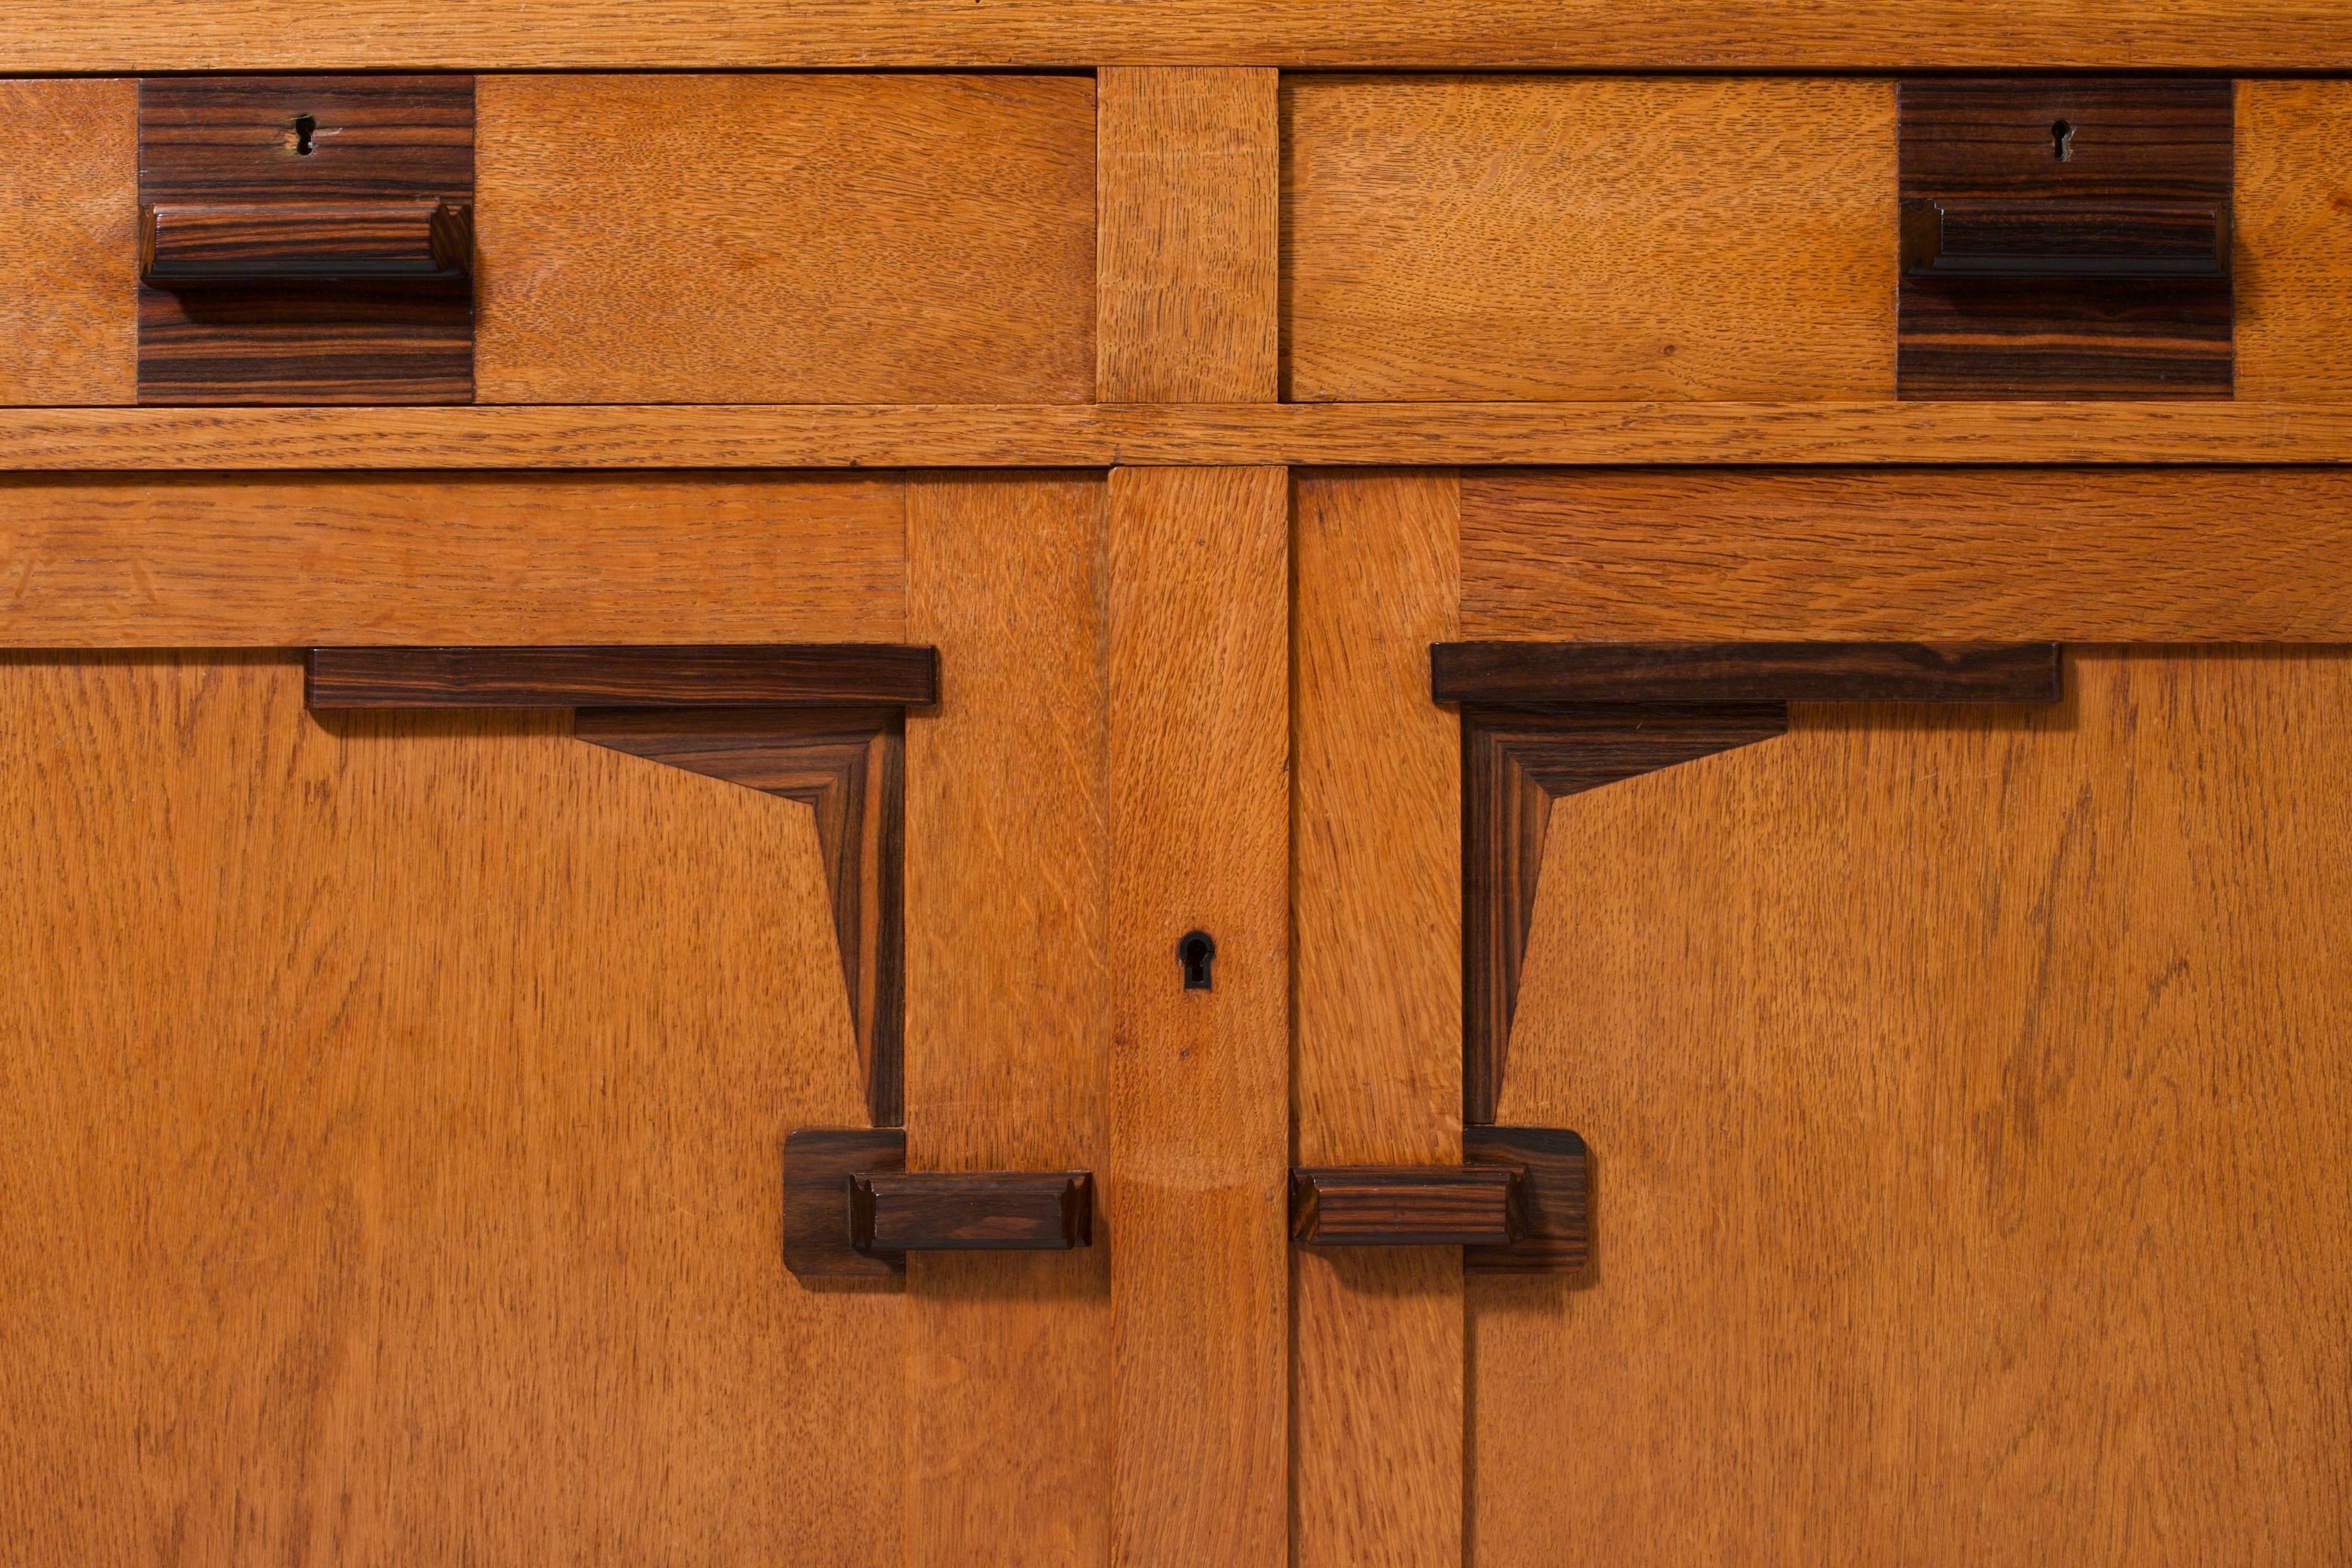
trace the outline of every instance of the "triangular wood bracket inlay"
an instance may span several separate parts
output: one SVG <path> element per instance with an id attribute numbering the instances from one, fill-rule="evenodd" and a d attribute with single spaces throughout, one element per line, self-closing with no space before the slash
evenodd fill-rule
<path id="1" fill-rule="evenodd" d="M 1544 711 L 1465 708 L 1463 713 L 1464 771 L 1465 1118 L 1474 1127 L 1496 1122 L 1509 1038 L 1536 900 L 1552 803 L 1558 798 L 1780 735 L 1788 729 L 1784 703 L 1580 706 Z"/>
<path id="2" fill-rule="evenodd" d="M 574 734 L 583 741 L 800 802 L 813 809 L 871 1120 L 876 1127 L 895 1127 L 903 1121 L 903 709 L 893 707 L 852 708 L 582 709 L 575 713 Z"/>

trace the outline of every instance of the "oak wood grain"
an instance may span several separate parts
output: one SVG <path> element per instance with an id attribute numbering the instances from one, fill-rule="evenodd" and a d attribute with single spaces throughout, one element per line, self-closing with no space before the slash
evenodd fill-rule
<path id="1" fill-rule="evenodd" d="M 300 666 L 279 657 L 144 655 L 0 658 L 0 973 L 41 979 L 0 988 L 0 1143 L 9 1151 L 0 1220 L 0 1560 L 28 1565 L 275 1562 L 899 1562 L 902 1309 L 898 1297 L 803 1291 L 779 1257 L 778 1145 L 790 1126 L 863 1116 L 815 843 L 804 816 L 749 791 L 574 742 L 562 715 L 355 714 L 323 726 L 302 711 Z"/>
<path id="2" fill-rule="evenodd" d="M 908 489 L 909 629 L 941 648 L 940 701 L 908 718 L 908 1135 L 919 1170 L 1106 1168 L 1112 1027 L 1106 717 L 1106 484 L 1099 474 L 945 474 L 915 477 Z M 1107 1222 L 1094 1247 L 1063 1254 L 915 1255 L 908 1259 L 907 1558 L 928 1568 L 1044 1563 L 1095 1568 L 1109 1560 L 1113 1455 L 1109 1269 L 1119 1239 Z"/>
<path id="3" fill-rule="evenodd" d="M 261 409 L 0 409 L 0 464 L 14 469 L 256 470 L 346 468 L 611 469 L 1100 467 L 1129 464 L 1463 465 L 2333 464 L 2352 461 L 2352 407 L 2322 402 L 1902 403 L 1899 402 L 1143 405 L 960 406 L 875 405 Z"/>
<path id="4" fill-rule="evenodd" d="M 1095 264 L 1093 82 L 1075 76 L 505 76 L 483 81 L 479 93 L 478 396 L 506 403 L 823 402 L 1085 402 L 1093 395 Z"/>
<path id="5" fill-rule="evenodd" d="M 1427 700 L 1426 645 L 1457 635 L 1459 482 L 1443 470 L 1300 474 L 1294 477 L 1293 735 L 1294 1156 L 1300 1163 L 1452 1163 L 1461 1160 L 1461 787 L 1459 716 Z M 1367 1562 L 1459 1562 L 1463 1552 L 1464 1323 L 1459 1257 L 1445 1248 L 1293 1253 L 1291 1544 L 1300 1568 L 1350 1568 Z"/>
<path id="6" fill-rule="evenodd" d="M 2060 710 L 1799 711 L 1788 738 L 1576 797 L 1547 868 L 1506 1113 L 1517 1121 L 1578 1116 L 1595 1156 L 1596 1266 L 1590 1282 L 1473 1280 L 1478 1561 L 1556 1563 L 1604 1536 L 1622 1563 L 2328 1562 L 2351 1532 L 2352 1263 L 2338 1242 L 2352 1218 L 2352 1072 L 2339 1046 L 2352 1027 L 2346 730 L 2352 667 L 2345 649 L 2096 651 L 2073 659 Z"/>
<path id="7" fill-rule="evenodd" d="M 582 708 L 573 712 L 572 734 L 579 740 L 761 791 L 809 807 L 815 830 L 870 1121 L 877 1128 L 896 1128 L 903 1122 L 904 1049 L 904 709 L 898 708 Z"/>
<path id="8" fill-rule="evenodd" d="M 2352 333 L 2352 184 L 2345 174 L 2352 153 L 2352 82 L 2318 80 L 2237 82 L 2235 156 L 2236 395 L 2242 400 L 2340 400 L 2352 396 L 2352 367 L 2334 347 Z"/>
<path id="9" fill-rule="evenodd" d="M 130 80 L 0 80 L 0 209 L 11 215 L 0 233 L 0 405 L 130 404 L 137 389 L 137 82 Z"/>
<path id="10" fill-rule="evenodd" d="M 2087 10 L 2062 0 L 1739 0 L 1699 9 L 1670 0 L 1465 0 L 1437 8 L 1403 0 L 1347 0 L 1310 6 L 1270 6 L 1258 0 L 1057 0 L 1053 4 L 975 7 L 958 0 L 806 0 L 786 11 L 710 7 L 680 0 L 572 0 L 556 9 L 521 0 L 352 0 L 289 26 L 256 28 L 250 11 L 215 0 L 154 0 L 123 15 L 97 14 L 64 0 L 26 0 L 0 58 L 5 71 L 145 71 L 216 69 L 528 69 L 1160 65 L 1209 62 L 1298 67 L 1427 67 L 1764 69 L 2086 68 L 2213 71 L 2340 70 L 2352 66 L 2352 23 L 2297 0 L 2176 0 L 2119 11 Z"/>
<path id="11" fill-rule="evenodd" d="M 1892 393 L 1896 222 L 1893 89 L 1887 82 L 1824 80 L 1300 76 L 1286 80 L 1284 281 L 1287 395 L 1301 400 L 1854 398 Z"/>
<path id="12" fill-rule="evenodd" d="M 1503 1167 L 1386 1165 L 1358 1165 L 1337 1167 L 1295 1167 L 1291 1173 L 1291 1234 L 1304 1247 L 1433 1247 L 1454 1248 L 1474 1245 L 1507 1247 L 1526 1233 L 1526 1220 L 1517 1172 Z"/>
<path id="13" fill-rule="evenodd" d="M 1102 1211 L 1118 1258 L 1111 1277 L 1116 1430 L 1113 1561 L 1140 1563 L 1279 1562 L 1286 1552 L 1288 962 L 1288 492 L 1281 468 L 1120 468 L 1108 479 L 1108 752 L 1113 1031 L 1108 1163 L 1099 1170 Z M 1215 989 L 1185 988 L 1178 939 L 1198 928 L 1216 940 Z"/>
<path id="14" fill-rule="evenodd" d="M 1107 402 L 1236 403 L 1272 400 L 1277 395 L 1280 192 L 1277 73 L 1272 69 L 1202 67 L 1161 69 L 1108 68 L 1097 73 L 1097 303 L 1096 398 Z"/>
<path id="15" fill-rule="evenodd" d="M 642 641 L 903 641 L 907 623 L 903 484 L 893 476 L 753 474 L 559 476 L 327 474 L 5 476 L 0 491 L 0 643 L 36 647 Z"/>
<path id="16" fill-rule="evenodd" d="M 305 699 L 313 710 L 373 709 L 561 708 L 617 706 L 730 708 L 744 704 L 831 706 L 846 704 L 926 703 L 937 697 L 937 650 L 918 645 L 843 645 L 422 647 L 315 647 L 309 652 Z"/>
<path id="17" fill-rule="evenodd" d="M 2352 637 L 2352 477 L 2329 468 L 2185 470 L 1830 470 L 1788 473 L 1494 474 L 1464 478 L 1464 636 L 1481 638 L 1895 638 L 1929 640 L 2332 640 Z"/>

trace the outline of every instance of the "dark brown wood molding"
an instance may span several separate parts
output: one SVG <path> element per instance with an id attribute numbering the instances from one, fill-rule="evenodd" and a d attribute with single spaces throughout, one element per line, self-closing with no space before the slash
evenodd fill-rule
<path id="1" fill-rule="evenodd" d="M 852 1244 L 849 1217 L 850 1182 L 858 1175 L 903 1170 L 907 1135 L 900 1129 L 809 1128 L 791 1131 L 782 1146 L 782 1256 L 787 1269 L 799 1279 L 886 1280 L 904 1274 L 904 1253 L 863 1253 Z"/>
<path id="2" fill-rule="evenodd" d="M 877 1127 L 896 1126 L 903 1117 L 904 710 L 890 707 L 843 709 L 581 709 L 574 715 L 574 734 L 580 740 L 800 802 L 813 809 L 871 1119 Z"/>
<path id="3" fill-rule="evenodd" d="M 408 708 L 727 707 L 755 705 L 930 705 L 938 700 L 937 651 L 926 647 L 874 644 L 784 645 L 407 647 L 320 647 L 310 650 L 305 701 L 313 710 Z"/>
<path id="4" fill-rule="evenodd" d="M 2234 169 L 2234 85 L 2224 78 L 2151 79 L 2018 77 L 1906 80 L 1898 85 L 1900 240 L 1897 396 L 1905 399 L 2231 397 L 2233 390 L 2233 301 L 2230 257 Z"/>
<path id="5" fill-rule="evenodd" d="M 1769 644 L 1591 644 L 1489 642 L 1433 645 L 1433 691 L 1436 700 L 1462 702 L 1464 837 L 1464 1116 L 1470 1127 L 1492 1125 L 1498 1115 L 1510 1035 L 1555 799 L 1784 734 L 1789 701 L 2056 701 L 2063 690 L 2060 645 Z"/>
<path id="6" fill-rule="evenodd" d="M 1468 1273 L 1526 1274 L 1572 1272 L 1584 1267 L 1589 1256 L 1588 1152 L 1580 1135 L 1562 1129 L 1466 1127 L 1461 1166 L 1372 1165 L 1294 1168 L 1291 1174 L 1291 1226 L 1294 1241 L 1307 1247 L 1460 1246 Z"/>
<path id="7" fill-rule="evenodd" d="M 140 82 L 139 203 L 142 214 L 138 400 L 143 404 L 461 404 L 472 401 L 474 316 L 471 272 L 475 92 L 470 75 L 151 77 Z"/>
<path id="8" fill-rule="evenodd" d="M 1519 1172 L 1503 1167 L 1367 1165 L 1293 1168 L 1290 1185 L 1292 1237 L 1301 1246 L 1314 1247 L 1488 1245 L 1507 1247 L 1526 1233 Z"/>
<path id="9" fill-rule="evenodd" d="M 1092 1246 L 1094 1184 L 1090 1172 L 909 1173 L 905 1171 L 906 1137 L 902 1129 L 812 1129 L 792 1131 L 782 1148 L 782 1244 L 785 1267 L 799 1279 L 886 1280 L 903 1274 L 908 1250 L 1062 1250 Z"/>
<path id="10" fill-rule="evenodd" d="M 2059 694 L 2059 644 L 1765 643 L 1679 644 L 1470 642 L 1433 645 L 1433 689 L 1435 701 L 1543 708 L 1573 703 L 1738 703 L 1805 701 L 2055 701 Z"/>
<path id="11" fill-rule="evenodd" d="M 910 1173 L 861 1172 L 849 1179 L 849 1223 L 852 1243 L 864 1251 L 901 1253 L 913 1250 L 1064 1250 L 1091 1246 L 1093 1184 L 1090 1172 Z"/>

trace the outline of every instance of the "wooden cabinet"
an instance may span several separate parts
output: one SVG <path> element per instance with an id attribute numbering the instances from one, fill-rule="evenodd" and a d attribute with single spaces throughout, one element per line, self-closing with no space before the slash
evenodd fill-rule
<path id="1" fill-rule="evenodd" d="M 773 19 L 389 3 L 248 37 L 193 0 L 171 28 L 42 5 L 0 51 L 0 182 L 23 211 L 0 244 L 0 1556 L 10 1563 L 2336 1563 L 2352 1550 L 2352 1279 L 2330 1245 L 2352 1218 L 2352 845 L 2342 824 L 2352 630 L 2336 157 L 2352 36 L 2273 5 L 2183 5 L 2140 30 L 2024 3 L 1990 18 L 1872 4 L 1751 16 L 1355 3 L 1307 15 L 1143 4 L 985 17 L 882 0 Z M 404 285 L 333 272 L 394 228 L 471 332 L 469 388 L 384 388 L 348 341 L 305 371 L 271 290 L 364 288 L 370 330 L 401 331 Z M 471 249 L 442 269 L 460 200 L 356 169 L 378 138 L 289 103 L 397 100 L 471 102 Z M 205 133 L 266 187 L 157 242 L 141 117 L 257 72 Z M 1913 205 L 1949 198 L 1949 249 L 2028 287 L 1943 300 L 1998 344 L 1949 386 L 1916 380 Z M 1916 82 L 1994 125 L 2014 192 L 1920 195 Z M 175 308 L 209 358 L 166 395 L 152 363 L 156 247 L 270 265 Z M 2182 210 L 2231 244 L 2198 279 L 2205 343 L 2137 295 L 2054 282 L 2177 264 Z M 322 210 L 353 179 L 400 212 Z M 2055 92 L 2118 110 L 2040 126 Z"/>

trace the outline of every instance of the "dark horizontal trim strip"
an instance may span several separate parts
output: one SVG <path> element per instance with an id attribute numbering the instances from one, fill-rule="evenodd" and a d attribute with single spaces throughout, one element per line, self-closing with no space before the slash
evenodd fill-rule
<path id="1" fill-rule="evenodd" d="M 938 653 L 930 647 L 874 644 L 814 645 L 399 647 L 320 647 L 310 650 L 305 701 L 311 710 L 583 707 L 587 706 L 669 707 L 829 704 L 930 705 L 938 697 Z"/>
<path id="2" fill-rule="evenodd" d="M 1292 1235 L 1300 1245 L 1313 1247 L 1376 1246 L 1508 1246 L 1527 1233 L 1519 1171 L 1505 1166 L 1370 1166 L 1294 1168 L 1291 1179 Z"/>
<path id="3" fill-rule="evenodd" d="M 848 1222 L 852 1245 L 862 1251 L 894 1252 L 919 1250 L 1064 1250 L 1091 1246 L 1092 1176 L 1087 1171 L 961 1173 L 887 1172 L 856 1173 L 849 1179 Z"/>
<path id="4" fill-rule="evenodd" d="M 1432 645 L 1433 689 L 1438 702 L 1536 708 L 1565 703 L 1813 701 L 1840 700 L 2053 702 L 2061 696 L 2060 644 L 1779 643 L 1641 643 L 1476 642 Z"/>

